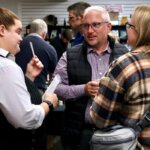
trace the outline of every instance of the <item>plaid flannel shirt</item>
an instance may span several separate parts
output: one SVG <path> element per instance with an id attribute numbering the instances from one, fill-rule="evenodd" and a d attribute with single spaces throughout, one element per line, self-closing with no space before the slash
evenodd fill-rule
<path id="1" fill-rule="evenodd" d="M 136 50 L 128 53 L 122 56 L 111 64 L 110 68 L 104 77 L 100 80 L 99 91 L 96 97 L 94 98 L 90 112 L 92 118 L 94 123 L 97 127 L 102 128 L 111 125 L 117 124 L 121 124 L 127 126 L 133 126 L 144 114 L 147 109 L 150 108 L 150 54 L 143 51 Z M 139 138 L 143 141 L 150 142 L 150 127 L 146 127 L 141 133 Z"/>

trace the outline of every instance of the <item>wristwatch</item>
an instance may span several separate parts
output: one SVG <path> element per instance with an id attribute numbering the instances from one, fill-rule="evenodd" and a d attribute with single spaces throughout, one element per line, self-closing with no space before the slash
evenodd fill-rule
<path id="1" fill-rule="evenodd" d="M 48 100 L 45 100 L 44 98 L 43 102 L 47 103 L 47 104 L 49 107 L 50 111 L 53 111 L 54 107 L 52 103 Z"/>

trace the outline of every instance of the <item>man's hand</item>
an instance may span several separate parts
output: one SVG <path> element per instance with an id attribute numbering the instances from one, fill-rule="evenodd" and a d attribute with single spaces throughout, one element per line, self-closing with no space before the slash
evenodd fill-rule
<path id="1" fill-rule="evenodd" d="M 38 76 L 40 74 L 43 68 L 44 67 L 42 63 L 38 58 L 39 57 L 33 57 L 27 65 L 27 67 L 26 74 L 25 74 L 29 79 L 33 81 L 37 75 Z"/>
<path id="2" fill-rule="evenodd" d="M 96 96 L 97 93 L 99 88 L 99 80 L 95 80 L 97 81 L 91 81 L 86 84 L 85 85 L 85 92 L 87 96 L 91 96 L 92 97 Z"/>
<path id="3" fill-rule="evenodd" d="M 45 93 L 43 99 L 49 100 L 53 105 L 53 106 L 55 109 L 58 105 L 58 98 L 56 94 L 52 93 Z"/>

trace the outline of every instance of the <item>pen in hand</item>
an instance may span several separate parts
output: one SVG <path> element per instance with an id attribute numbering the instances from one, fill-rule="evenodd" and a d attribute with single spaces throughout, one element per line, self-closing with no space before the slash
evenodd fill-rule
<path id="1" fill-rule="evenodd" d="M 34 51 L 32 42 L 29 42 L 30 44 L 31 50 L 34 58 L 36 56 Z"/>

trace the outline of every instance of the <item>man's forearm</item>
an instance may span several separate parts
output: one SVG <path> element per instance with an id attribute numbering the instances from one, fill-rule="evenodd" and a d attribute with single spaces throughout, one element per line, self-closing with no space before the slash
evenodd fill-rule
<path id="1" fill-rule="evenodd" d="M 84 87 L 85 85 L 84 84 L 80 85 L 74 85 L 68 86 L 70 85 L 59 84 L 56 89 L 55 92 L 58 96 L 60 98 L 63 100 L 66 100 L 80 97 L 85 95 Z"/>

